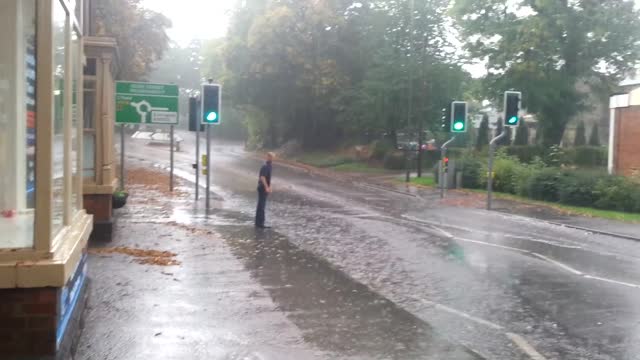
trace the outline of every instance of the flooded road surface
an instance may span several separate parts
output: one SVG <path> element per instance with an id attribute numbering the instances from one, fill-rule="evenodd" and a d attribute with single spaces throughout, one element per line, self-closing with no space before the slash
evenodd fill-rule
<path id="1" fill-rule="evenodd" d="M 198 226 L 212 226 L 223 237 L 234 254 L 263 286 L 272 299 L 286 298 L 283 309 L 295 309 L 287 316 L 310 344 L 332 344 L 331 330 L 323 334 L 320 326 L 310 330 L 306 325 L 315 323 L 296 317 L 303 305 L 285 295 L 296 294 L 302 284 L 325 282 L 325 273 L 300 275 L 290 269 L 302 269 L 305 265 L 287 265 L 285 253 L 308 254 L 335 271 L 359 286 L 393 304 L 393 311 L 381 308 L 363 314 L 385 314 L 373 322 L 386 337 L 375 335 L 358 344 L 370 343 L 372 351 L 360 349 L 365 358 L 387 346 L 378 347 L 375 339 L 390 338 L 390 343 L 399 344 L 397 355 L 412 359 L 433 338 L 444 337 L 490 359 L 638 359 L 640 344 L 640 244 L 626 240 L 587 233 L 507 214 L 444 206 L 436 194 L 427 190 L 408 195 L 380 189 L 347 179 L 334 179 L 276 164 L 274 168 L 274 192 L 268 202 L 267 222 L 275 227 L 258 235 L 253 234 L 252 221 L 256 198 L 257 174 L 261 161 L 245 154 L 238 146 L 214 145 L 213 189 L 222 199 L 209 219 L 197 218 Z M 329 322 L 340 325 L 341 308 L 330 288 L 320 286 L 323 309 Z M 140 144 L 131 144 L 131 159 L 145 159 L 149 165 L 167 165 L 162 156 Z M 176 156 L 178 169 L 189 174 L 194 155 L 186 133 L 185 151 Z M 415 320 L 438 335 L 415 341 L 410 330 Z M 274 260 L 263 266 L 246 254 L 259 254 Z M 343 327 L 358 333 L 369 320 Z M 335 348 L 343 352 L 339 357 L 350 354 L 348 340 Z M 360 302 L 354 297 L 349 311 L 362 317 L 356 310 Z M 381 320 L 390 313 L 396 314 L 392 323 Z M 178 215 L 186 223 L 193 222 L 193 216 Z M 275 274 L 281 274 L 289 281 L 277 280 Z M 222 225 L 214 226 L 212 218 L 220 220 Z M 304 303 L 317 302 L 313 296 Z"/>
<path id="2" fill-rule="evenodd" d="M 85 327 L 75 359 L 202 359 L 257 360 L 304 359 L 483 359 L 476 354 L 439 334 L 428 324 L 350 278 L 320 258 L 291 244 L 285 237 L 269 231 L 258 231 L 247 224 L 247 218 L 237 212 L 222 210 L 209 214 L 194 208 L 188 199 L 188 189 L 180 188 L 173 197 L 148 188 L 133 185 L 131 198 L 126 208 L 121 210 L 113 243 L 94 244 L 90 251 L 91 300 L 85 316 Z M 163 261 L 165 253 L 171 261 Z"/>

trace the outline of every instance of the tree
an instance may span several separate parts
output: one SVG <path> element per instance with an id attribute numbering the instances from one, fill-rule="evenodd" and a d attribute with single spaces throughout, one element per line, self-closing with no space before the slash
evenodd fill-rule
<path id="1" fill-rule="evenodd" d="M 640 12 L 634 8 L 634 2 L 630 0 L 535 1 L 531 0 L 502 1 L 498 0 L 456 0 L 452 12 L 466 42 L 466 49 L 473 59 L 487 60 L 488 75 L 485 80 L 485 93 L 493 95 L 508 89 L 517 89 L 523 91 L 524 103 L 528 111 L 538 118 L 543 144 L 560 144 L 568 121 L 585 108 L 584 94 L 577 89 L 579 82 L 588 82 L 594 87 L 605 86 L 619 81 L 632 70 L 640 55 L 639 41 L 640 37 Z"/>
<path id="2" fill-rule="evenodd" d="M 580 121 L 579 121 L 577 126 L 576 131 L 574 142 L 574 146 L 579 147 L 577 146 L 582 146 L 586 145 L 586 134 L 584 122 Z"/>
<path id="3" fill-rule="evenodd" d="M 273 148 L 289 140 L 296 140 L 306 147 L 325 147 L 337 144 L 345 139 L 386 136 L 394 140 L 399 130 L 424 124 L 425 130 L 437 130 L 436 122 L 442 105 L 450 98 L 461 98 L 471 78 L 456 61 L 450 40 L 447 14 L 449 0 L 411 1 L 367 0 L 355 3 L 351 0 L 284 0 L 278 1 L 252 0 L 237 8 L 232 15 L 229 32 L 222 50 L 224 85 L 235 106 L 260 112 L 260 126 L 253 126 L 252 137 Z M 209 69 L 210 59 L 216 55 L 206 54 L 205 69 Z M 260 130 L 267 134 L 256 134 Z"/>
<path id="4" fill-rule="evenodd" d="M 119 52 L 119 63 L 117 79 L 128 80 L 144 80 L 150 73 L 155 62 L 161 59 L 168 47 L 170 41 L 165 31 L 171 27 L 171 22 L 165 15 L 143 8 L 140 0 L 101 0 L 96 2 L 96 34 L 100 36 L 110 36 L 116 39 Z"/>
<path id="5" fill-rule="evenodd" d="M 527 125 L 525 121 L 521 119 L 521 121 L 518 127 L 517 126 L 516 134 L 514 142 L 514 145 L 523 146 L 528 145 L 529 143 L 529 130 Z"/>
<path id="6" fill-rule="evenodd" d="M 599 128 L 598 124 L 594 124 L 590 135 L 589 144 L 591 146 L 600 146 L 599 129 Z"/>
<path id="7" fill-rule="evenodd" d="M 484 114 L 479 128 L 478 133 L 476 145 L 476 150 L 481 150 L 489 144 L 488 138 L 489 136 L 489 118 L 488 114 Z"/>

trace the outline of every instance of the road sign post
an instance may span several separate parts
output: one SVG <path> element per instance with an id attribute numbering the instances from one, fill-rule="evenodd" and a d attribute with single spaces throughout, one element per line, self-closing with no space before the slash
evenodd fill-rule
<path id="1" fill-rule="evenodd" d="M 125 158 L 125 133 L 124 128 L 126 124 L 141 124 L 170 125 L 170 166 L 171 170 L 169 187 L 173 192 L 174 144 L 173 126 L 179 124 L 179 87 L 175 85 L 118 81 L 116 85 L 115 103 L 116 109 L 115 122 L 121 125 L 121 173 L 120 186 L 124 190 Z"/>

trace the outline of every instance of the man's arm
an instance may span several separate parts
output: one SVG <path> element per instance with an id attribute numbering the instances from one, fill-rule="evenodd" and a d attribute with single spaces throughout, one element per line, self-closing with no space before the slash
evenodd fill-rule
<path id="1" fill-rule="evenodd" d="M 271 188 L 268 184 L 265 176 L 260 176 L 260 180 L 262 183 L 266 192 L 269 193 L 271 193 Z"/>

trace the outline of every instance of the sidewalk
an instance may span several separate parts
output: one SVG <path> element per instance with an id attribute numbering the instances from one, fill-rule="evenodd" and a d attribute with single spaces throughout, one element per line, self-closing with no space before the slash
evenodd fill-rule
<path id="1" fill-rule="evenodd" d="M 172 359 L 306 359 L 323 358 L 327 355 L 306 345 L 300 332 L 274 304 L 268 293 L 252 279 L 244 267 L 218 237 L 211 232 L 181 226 L 175 220 L 175 207 L 187 201 L 189 194 L 179 189 L 173 197 L 163 186 L 157 185 L 158 179 L 165 180 L 166 175 L 139 169 L 129 171 L 128 188 L 131 195 L 127 206 L 121 210 L 113 242 L 101 244 L 90 249 L 90 274 L 91 282 L 89 306 L 85 314 L 85 327 L 75 359 L 89 360 Z"/>

